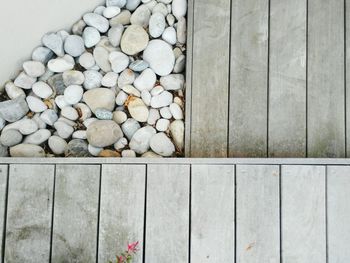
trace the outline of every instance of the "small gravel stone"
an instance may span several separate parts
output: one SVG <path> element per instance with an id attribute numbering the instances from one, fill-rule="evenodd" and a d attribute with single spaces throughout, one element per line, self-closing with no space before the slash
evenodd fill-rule
<path id="1" fill-rule="evenodd" d="M 106 147 L 113 144 L 123 137 L 123 133 L 118 124 L 117 125 L 114 121 L 108 120 L 98 120 L 94 122 L 87 128 L 87 139 L 91 145 L 95 146 L 96 147 Z"/>
<path id="2" fill-rule="evenodd" d="M 102 150 L 99 155 L 99 157 L 111 158 L 112 157 L 116 158 L 121 157 L 120 153 L 119 152 L 107 149 L 103 150 Z"/>
<path id="3" fill-rule="evenodd" d="M 10 156 L 13 157 L 45 157 L 45 152 L 43 148 L 39 146 L 35 145 L 27 144 L 19 144 L 10 148 Z"/>
<path id="4" fill-rule="evenodd" d="M 160 109 L 160 114 L 162 117 L 163 118 L 167 119 L 171 119 L 172 117 L 171 111 L 170 111 L 169 107 L 164 107 Z"/>
<path id="5" fill-rule="evenodd" d="M 175 103 L 171 103 L 169 107 L 172 115 L 175 118 L 173 119 L 179 120 L 183 119 L 184 115 L 183 117 L 183 112 L 179 105 Z"/>
<path id="6" fill-rule="evenodd" d="M 141 93 L 141 97 L 146 106 L 150 106 L 151 98 L 152 97 L 150 93 L 148 92 L 150 91 L 144 90 Z"/>
<path id="7" fill-rule="evenodd" d="M 159 85 L 155 87 L 150 91 L 152 92 L 150 92 L 152 96 L 156 96 L 160 94 L 164 91 L 164 88 L 161 86 Z"/>
<path id="8" fill-rule="evenodd" d="M 63 56 L 64 54 L 63 42 L 62 38 L 58 35 L 54 33 L 49 33 L 45 35 L 44 35 L 42 39 L 42 44 L 51 50 L 58 56 Z"/>
<path id="9" fill-rule="evenodd" d="M 41 114 L 40 113 L 36 113 L 32 118 L 33 122 L 34 120 L 38 126 L 39 129 L 46 129 L 47 125 L 40 117 Z"/>
<path id="10" fill-rule="evenodd" d="M 176 60 L 173 72 L 176 73 L 180 73 L 184 71 L 186 63 L 186 59 L 185 55 L 180 55 Z"/>
<path id="11" fill-rule="evenodd" d="M 109 60 L 111 64 L 112 69 L 115 73 L 119 73 L 121 72 L 128 67 L 129 63 L 129 57 L 123 53 L 118 51 L 114 51 L 116 52 L 111 52 L 109 56 Z"/>
<path id="12" fill-rule="evenodd" d="M 175 150 L 175 146 L 174 145 L 169 138 L 169 137 L 166 136 L 165 133 L 158 133 L 153 136 L 152 137 L 150 141 L 150 146 L 153 151 L 158 154 L 165 157 L 168 157 L 174 154 Z"/>
<path id="13" fill-rule="evenodd" d="M 137 89 L 141 91 L 146 90 L 151 90 L 154 86 L 156 82 L 157 77 L 153 70 L 149 68 L 147 68 L 141 73 L 139 77 L 138 76 L 134 82 L 134 85 Z"/>
<path id="14" fill-rule="evenodd" d="M 94 47 L 97 43 L 98 44 L 101 39 L 101 37 L 100 33 L 96 28 L 92 27 L 86 27 L 83 32 L 83 35 L 82 35 L 84 42 L 85 46 L 88 48 Z"/>
<path id="15" fill-rule="evenodd" d="M 115 104 L 115 96 L 113 91 L 109 89 L 105 88 L 98 88 L 94 89 L 91 89 L 84 93 L 83 98 L 84 101 L 94 113 L 97 108 L 104 108 L 110 111 L 113 111 Z"/>
<path id="16" fill-rule="evenodd" d="M 25 97 L 25 92 L 20 88 L 15 85 L 12 81 L 10 81 L 5 84 L 5 89 L 6 93 L 10 99 L 14 99 L 21 96 Z"/>
<path id="17" fill-rule="evenodd" d="M 172 14 L 168 14 L 166 17 L 167 22 L 169 26 L 173 26 L 175 23 L 175 18 Z"/>
<path id="18" fill-rule="evenodd" d="M 34 132 L 35 133 L 29 135 L 24 139 L 23 143 L 30 144 L 39 145 L 45 142 L 50 138 L 51 134 L 51 133 L 49 130 L 45 129 L 39 129 L 38 131 Z"/>
<path id="19" fill-rule="evenodd" d="M 113 112 L 113 118 L 112 118 L 116 123 L 120 125 L 120 124 L 124 123 L 127 119 L 127 116 L 125 112 L 121 111 L 117 111 Z"/>
<path id="20" fill-rule="evenodd" d="M 53 126 L 56 121 L 57 121 L 58 117 L 57 113 L 53 110 L 52 109 L 48 109 L 43 112 L 42 112 L 40 116 L 41 120 L 42 120 L 47 124 L 51 126 Z"/>
<path id="21" fill-rule="evenodd" d="M 170 121 L 166 119 L 159 119 L 156 124 L 156 129 L 161 132 L 165 132 L 168 128 L 170 124 Z"/>
<path id="22" fill-rule="evenodd" d="M 185 16 L 187 12 L 187 0 L 173 0 L 172 3 L 172 12 L 174 16 L 178 19 Z"/>
<path id="23" fill-rule="evenodd" d="M 100 32 L 103 33 L 107 32 L 109 28 L 109 21 L 104 17 L 98 14 L 94 13 L 88 13 L 84 15 L 83 18 L 86 24 L 95 28 Z"/>
<path id="24" fill-rule="evenodd" d="M 127 0 L 106 0 L 106 5 L 107 7 L 112 6 L 116 6 L 120 8 L 124 7 L 126 4 Z"/>
<path id="25" fill-rule="evenodd" d="M 132 150 L 123 150 L 121 154 L 123 156 L 121 157 L 128 158 L 132 158 L 136 157 L 136 153 Z"/>
<path id="26" fill-rule="evenodd" d="M 101 84 L 106 87 L 113 87 L 117 85 L 117 81 L 119 76 L 117 73 L 113 72 L 108 72 L 107 75 L 106 73 L 102 79 Z"/>
<path id="27" fill-rule="evenodd" d="M 86 119 L 83 123 L 86 128 L 88 127 L 94 122 L 98 120 L 97 118 L 90 118 Z"/>
<path id="28" fill-rule="evenodd" d="M 21 72 L 17 77 L 14 82 L 14 84 L 18 87 L 25 89 L 31 89 L 33 84 L 36 82 L 36 78 L 31 77 L 26 74 L 25 72 Z"/>
<path id="29" fill-rule="evenodd" d="M 163 91 L 162 93 L 156 96 L 152 97 L 151 102 L 151 107 L 154 108 L 161 108 L 167 106 L 171 104 L 173 100 L 173 96 L 170 92 L 166 91 Z"/>
<path id="30" fill-rule="evenodd" d="M 55 98 L 55 102 L 58 108 L 62 109 L 63 107 L 68 106 L 70 105 L 65 101 L 64 95 L 60 95 Z"/>
<path id="31" fill-rule="evenodd" d="M 111 65 L 109 61 L 109 51 L 103 47 L 96 47 L 93 52 L 94 58 L 97 65 L 105 72 L 109 72 L 113 69 L 111 69 Z"/>
<path id="32" fill-rule="evenodd" d="M 152 127 L 150 126 L 146 126 L 142 128 L 141 128 L 135 132 L 129 144 L 131 150 L 132 150 L 139 154 L 142 154 L 148 151 L 150 147 L 150 141 L 153 135 L 156 134 L 156 130 Z"/>
<path id="33" fill-rule="evenodd" d="M 45 68 L 44 64 L 38 61 L 27 61 L 23 63 L 23 68 L 27 75 L 31 77 L 36 78 L 42 76 L 45 72 L 46 69 Z"/>
<path id="34" fill-rule="evenodd" d="M 139 122 L 146 122 L 148 118 L 149 114 L 149 112 L 148 108 L 140 98 L 133 97 L 130 101 L 128 105 L 128 110 L 132 118 Z"/>
<path id="35" fill-rule="evenodd" d="M 110 42 L 112 46 L 117 47 L 120 45 L 121 38 L 123 34 L 124 28 L 125 27 L 121 24 L 118 24 L 114 26 L 108 31 L 108 37 Z"/>
<path id="36" fill-rule="evenodd" d="M 139 123 L 135 120 L 131 118 L 128 118 L 122 125 L 122 129 L 125 136 L 130 140 L 136 131 L 141 127 Z"/>
<path id="37" fill-rule="evenodd" d="M 66 39 L 64 43 L 64 48 L 65 52 L 73 57 L 78 57 L 84 53 L 85 51 L 84 41 L 82 37 L 75 35 L 69 35 Z"/>
<path id="38" fill-rule="evenodd" d="M 64 98 L 67 103 L 73 105 L 77 103 L 82 99 L 83 93 L 84 92 L 82 87 L 78 85 L 71 85 L 67 87 L 64 92 Z"/>
<path id="39" fill-rule="evenodd" d="M 149 67 L 149 64 L 146 62 L 142 60 L 137 60 L 133 62 L 129 65 L 129 67 L 130 69 L 136 72 L 140 72 L 145 70 L 145 69 Z"/>
<path id="40" fill-rule="evenodd" d="M 91 155 L 94 156 L 98 156 L 101 152 L 103 149 L 104 148 L 99 147 L 95 147 L 89 144 L 88 146 L 88 150 Z"/>
<path id="41" fill-rule="evenodd" d="M 168 15 L 169 12 L 166 5 L 163 3 L 158 3 L 152 10 L 152 14 L 159 13 L 161 13 L 164 17 Z"/>
<path id="42" fill-rule="evenodd" d="M 141 2 L 141 0 L 128 0 L 126 5 L 126 9 L 130 10 L 128 11 L 133 11 L 138 7 Z"/>
<path id="43" fill-rule="evenodd" d="M 133 25 L 137 25 L 141 26 L 145 28 L 148 26 L 151 14 L 151 12 L 149 8 L 145 5 L 140 5 L 133 13 L 131 16 L 130 21 L 131 24 Z"/>
<path id="44" fill-rule="evenodd" d="M 32 89 L 34 93 L 34 94 L 41 98 L 46 99 L 50 97 L 53 93 L 53 91 L 51 87 L 49 85 L 42 81 L 40 81 L 33 84 Z"/>
<path id="45" fill-rule="evenodd" d="M 170 133 L 172 137 L 177 149 L 182 150 L 183 150 L 184 146 L 184 130 L 185 132 L 184 122 L 181 120 L 174 120 L 170 125 Z"/>
<path id="46" fill-rule="evenodd" d="M 103 77 L 101 73 L 97 71 L 93 70 L 88 70 L 84 72 L 84 78 L 85 76 L 84 85 L 85 89 L 89 90 L 91 89 L 98 88 L 101 86 L 101 82 Z"/>
<path id="47" fill-rule="evenodd" d="M 50 49 L 45 47 L 40 46 L 36 48 L 35 48 L 33 52 L 32 53 L 32 60 L 34 61 L 38 61 L 44 64 L 48 64 L 46 63 L 52 58 L 54 54 Z"/>
<path id="48" fill-rule="evenodd" d="M 86 26 L 86 24 L 83 19 L 81 19 L 75 23 L 72 27 L 72 33 L 75 35 L 82 35 L 83 31 Z"/>
<path id="49" fill-rule="evenodd" d="M 147 33 L 142 26 L 138 25 L 130 25 L 125 31 L 122 37 L 121 42 L 121 47 L 122 51 L 128 55 L 134 55 L 144 50 L 147 46 L 149 41 L 149 37 Z"/>
<path id="50" fill-rule="evenodd" d="M 78 119 L 79 117 L 78 113 L 73 107 L 67 106 L 68 107 L 64 107 L 61 111 L 61 116 L 62 116 L 70 120 L 74 121 Z"/>
<path id="51" fill-rule="evenodd" d="M 65 149 L 65 156 L 68 157 L 89 157 L 88 145 L 86 141 L 81 139 L 72 139 L 67 145 Z"/>
<path id="52" fill-rule="evenodd" d="M 48 62 L 48 67 L 52 72 L 61 73 L 65 71 L 73 69 L 75 64 L 74 60 L 71 56 L 67 55 L 63 55 L 65 56 L 59 58 L 53 59 Z"/>
<path id="53" fill-rule="evenodd" d="M 103 12 L 103 16 L 109 19 L 114 17 L 120 13 L 121 11 L 121 9 L 117 6 L 110 6 L 106 8 L 105 8 Z"/>
<path id="54" fill-rule="evenodd" d="M 87 52 L 83 53 L 79 58 L 79 64 L 86 69 L 90 69 L 95 66 L 95 61 L 94 57 L 91 53 Z"/>
<path id="55" fill-rule="evenodd" d="M 59 121 L 55 122 L 54 126 L 57 132 L 57 133 L 61 138 L 66 139 L 70 137 L 74 131 L 74 128 L 68 124 L 62 121 Z"/>
<path id="56" fill-rule="evenodd" d="M 54 90 L 56 95 L 61 95 L 63 94 L 66 87 L 63 80 L 63 74 L 56 74 L 52 76 L 47 80 L 47 82 L 50 86 Z"/>
<path id="57" fill-rule="evenodd" d="M 124 138 L 119 139 L 114 145 L 114 148 L 118 151 L 119 151 L 125 148 L 128 144 L 128 143 L 127 139 L 123 137 Z"/>
<path id="58" fill-rule="evenodd" d="M 185 44 L 186 42 L 186 33 L 187 35 L 186 28 L 186 19 L 183 17 L 181 17 L 178 22 L 177 25 L 177 39 L 180 44 Z"/>
<path id="59" fill-rule="evenodd" d="M 162 13 L 156 12 L 150 17 L 149 24 L 149 31 L 150 35 L 154 38 L 157 38 L 161 36 L 164 31 L 166 24 L 164 15 Z"/>
<path id="60" fill-rule="evenodd" d="M 124 87 L 124 86 L 133 84 L 134 81 L 136 77 L 134 72 L 132 70 L 128 69 L 125 69 L 120 75 L 118 79 L 118 87 Z"/>
<path id="61" fill-rule="evenodd" d="M 22 121 L 21 119 L 21 124 L 19 128 L 19 132 L 24 135 L 28 135 L 33 133 L 37 131 L 38 129 L 38 125 L 34 120 L 30 119 L 23 119 Z"/>
<path id="62" fill-rule="evenodd" d="M 98 119 L 103 120 L 112 120 L 113 116 L 113 113 L 112 112 L 107 110 L 103 108 L 97 108 L 95 111 L 95 115 Z"/>
<path id="63" fill-rule="evenodd" d="M 33 112 L 42 112 L 46 110 L 47 109 L 47 105 L 40 99 L 36 97 L 32 96 L 27 96 L 26 99 L 29 109 Z"/>
<path id="64" fill-rule="evenodd" d="M 0 137 L 0 141 L 3 146 L 11 147 L 20 143 L 21 143 L 23 137 L 21 133 L 17 130 L 13 129 L 9 129 L 7 130 L 2 132 Z"/>
<path id="65" fill-rule="evenodd" d="M 151 107 L 149 114 L 149 116 L 147 122 L 150 125 L 155 125 L 158 119 L 160 119 L 160 115 L 158 110 L 156 109 L 152 109 Z"/>
<path id="66" fill-rule="evenodd" d="M 105 6 L 99 6 L 94 9 L 94 13 L 101 15 L 103 15 L 103 13 L 106 8 Z"/>
<path id="67" fill-rule="evenodd" d="M 64 153 L 65 149 L 67 146 L 67 142 L 65 140 L 58 136 L 51 136 L 48 140 L 48 144 L 52 152 L 57 155 L 60 155 Z"/>
<path id="68" fill-rule="evenodd" d="M 65 86 L 76 85 L 82 85 L 84 82 L 85 78 L 83 73 L 79 71 L 75 70 L 68 70 L 70 71 L 65 71 L 62 76 L 63 77 L 63 81 L 65 85 Z"/>
<path id="69" fill-rule="evenodd" d="M 176 30 L 172 27 L 167 27 L 164 31 L 162 35 L 162 39 L 171 45 L 177 44 L 176 43 L 177 39 L 177 35 Z"/>
<path id="70" fill-rule="evenodd" d="M 79 119 L 80 121 L 84 121 L 92 116 L 91 110 L 90 109 L 86 104 L 82 103 L 77 103 L 79 104 L 74 105 L 74 107 L 77 111 L 79 115 Z"/>
<path id="71" fill-rule="evenodd" d="M 87 134 L 86 130 L 77 130 L 79 131 L 75 131 L 72 135 L 72 138 L 75 139 L 85 139 L 83 140 L 87 139 Z"/>
<path id="72" fill-rule="evenodd" d="M 29 109 L 24 96 L 20 96 L 12 100 L 8 100 L 6 101 L 0 102 L 0 117 L 5 120 L 9 122 L 13 122 L 17 121 L 23 117 L 28 111 Z"/>
<path id="73" fill-rule="evenodd" d="M 181 74 L 172 74 L 160 78 L 160 84 L 167 90 L 179 90 L 184 88 L 184 84 L 185 80 L 183 75 Z"/>
<path id="74" fill-rule="evenodd" d="M 126 25 L 130 24 L 130 22 L 131 14 L 129 10 L 123 10 L 120 14 L 110 20 L 110 26 L 112 27 L 119 24 Z"/>

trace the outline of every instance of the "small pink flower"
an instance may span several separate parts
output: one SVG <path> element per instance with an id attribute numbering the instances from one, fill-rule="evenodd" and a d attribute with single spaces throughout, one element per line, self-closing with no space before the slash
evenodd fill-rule
<path id="1" fill-rule="evenodd" d="M 138 241 L 133 243 L 128 244 L 128 253 L 136 253 L 138 250 L 138 246 L 139 242 Z"/>
<path id="2" fill-rule="evenodd" d="M 124 262 L 124 257 L 122 256 L 117 256 L 117 263 L 124 263 L 125 261 Z"/>

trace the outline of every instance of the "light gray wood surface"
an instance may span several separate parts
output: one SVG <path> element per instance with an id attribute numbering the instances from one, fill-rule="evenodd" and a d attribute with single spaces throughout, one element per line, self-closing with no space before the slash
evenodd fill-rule
<path id="1" fill-rule="evenodd" d="M 7 173 L 8 167 L 5 165 L 1 165 L 0 168 L 0 261 L 2 261 L 3 253 L 2 246 L 3 248 L 3 234 L 5 226 L 5 216 L 7 191 L 7 187 L 8 171 Z"/>
<path id="2" fill-rule="evenodd" d="M 192 71 L 192 81 L 191 92 L 192 96 L 191 129 L 191 157 L 227 157 L 228 122 L 229 71 L 230 49 L 230 0 L 202 0 L 194 2 L 193 38 Z"/>
<path id="3" fill-rule="evenodd" d="M 36 263 L 41 262 L 48 262 L 50 255 L 50 245 L 51 223 L 53 195 L 54 175 L 54 165 L 18 165 L 10 165 L 7 218 L 5 252 L 5 263 L 20 262 Z"/>
<path id="4" fill-rule="evenodd" d="M 350 227 L 349 223 L 350 213 L 350 207 L 349 203 L 350 197 L 350 167 L 345 167 L 329 166 L 327 174 L 327 193 L 328 201 L 327 199 L 328 222 L 328 263 L 334 263 L 347 262 L 350 257 L 350 252 L 349 248 L 350 240 Z"/>
<path id="5" fill-rule="evenodd" d="M 234 239 L 234 209 L 234 166 L 202 165 L 192 165 L 191 193 L 191 257 L 190 262 L 194 263 L 215 262 L 235 262 Z"/>
<path id="6" fill-rule="evenodd" d="M 99 239 L 99 262 L 106 262 L 115 260 L 116 255 L 126 250 L 128 243 L 135 242 L 139 242 L 140 251 L 133 262 L 138 263 L 143 262 L 143 252 L 144 220 L 146 176 L 146 169 L 145 165 L 102 165 L 100 216 Z"/>
<path id="7" fill-rule="evenodd" d="M 147 194 L 146 217 L 146 231 L 145 254 L 145 263 L 163 262 L 174 263 L 183 262 L 187 262 L 189 255 L 189 225 L 190 183 L 190 165 L 149 165 L 147 171 Z"/>
<path id="8" fill-rule="evenodd" d="M 345 108 L 344 103 L 345 99 L 344 72 L 344 0 L 336 0 L 332 1 L 324 0 L 308 0 L 308 7 L 308 77 L 308 157 L 345 157 Z"/>
<path id="9" fill-rule="evenodd" d="M 269 133 L 269 157 L 306 157 L 306 69 L 307 65 L 306 61 L 307 13 L 307 0 L 288 0 L 284 1 L 276 0 L 272 0 L 270 10 L 270 61 L 269 72 L 269 115 L 268 119 Z"/>
<path id="10" fill-rule="evenodd" d="M 60 263 L 65 258 L 69 258 L 73 262 L 92 262 L 96 260 L 97 237 L 98 208 L 100 171 L 99 165 L 59 165 L 56 167 L 55 182 L 54 208 L 53 225 L 52 250 L 52 262 Z"/>
<path id="11" fill-rule="evenodd" d="M 268 69 L 268 24 L 269 4 L 269 0 L 254 1 L 256 0 L 232 0 L 231 49 L 231 59 L 229 111 L 229 157 L 262 157 L 267 156 L 267 117 Z"/>
<path id="12" fill-rule="evenodd" d="M 280 258 L 280 212 L 279 189 L 279 166 L 268 166 L 238 165 L 236 169 L 236 238 L 237 242 L 236 247 L 236 256 L 237 262 L 256 263 L 257 259 L 261 262 L 279 262 Z"/>
<path id="13" fill-rule="evenodd" d="M 282 254 L 283 262 L 288 263 L 315 263 L 326 262 L 326 195 L 325 191 L 326 187 L 326 167 L 320 166 L 282 166 L 282 173 L 281 182 L 282 190 L 281 194 L 282 198 L 281 202 L 282 234 Z"/>

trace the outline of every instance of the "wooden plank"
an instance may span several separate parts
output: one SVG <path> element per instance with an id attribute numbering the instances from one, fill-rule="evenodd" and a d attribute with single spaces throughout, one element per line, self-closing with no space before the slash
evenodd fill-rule
<path id="1" fill-rule="evenodd" d="M 327 176 L 327 196 L 328 198 L 327 203 L 328 225 L 328 263 L 334 263 L 347 262 L 350 257 L 349 245 L 350 243 L 350 228 L 349 224 L 350 218 L 350 208 L 349 204 L 350 196 L 350 166 L 341 166 L 337 167 L 333 166 L 329 166 Z"/>
<path id="2" fill-rule="evenodd" d="M 8 200 L 6 238 L 5 253 L 5 262 L 26 262 L 30 263 L 45 262 L 49 262 L 50 252 L 50 246 L 51 224 L 53 195 L 54 175 L 54 165 L 22 165 L 18 164 L 10 166 Z"/>
<path id="3" fill-rule="evenodd" d="M 268 83 L 267 79 L 268 73 L 268 30 L 269 0 L 263 0 L 259 1 L 253 0 L 232 0 L 231 47 L 230 97 L 229 134 L 229 157 L 267 157 L 267 89 Z"/>
<path id="4" fill-rule="evenodd" d="M 268 120 L 269 124 L 269 157 L 305 157 L 306 153 L 306 56 L 307 0 L 287 0 L 283 1 L 277 0 L 271 0 L 270 23 L 270 36 L 269 99 L 269 115 Z"/>
<path id="5" fill-rule="evenodd" d="M 142 253 L 143 247 L 145 196 L 145 180 L 146 170 L 144 165 L 103 165 L 102 170 L 101 192 L 100 215 L 99 242 L 99 262 L 108 262 L 108 260 L 115 261 L 115 256 L 125 250 L 128 242 L 134 242 L 139 241 L 140 251 L 133 262 L 138 263 L 144 262 Z"/>
<path id="6" fill-rule="evenodd" d="M 202 0 L 194 2 L 193 57 L 192 82 L 192 103 L 191 126 L 191 157 L 227 157 L 228 119 L 229 58 L 229 53 L 230 45 L 229 41 L 230 35 L 230 0 Z"/>
<path id="7" fill-rule="evenodd" d="M 192 168 L 191 194 L 192 198 L 191 205 L 191 258 L 190 262 L 194 263 L 215 262 L 235 262 L 234 255 L 234 166 L 204 165 L 193 165 Z"/>
<path id="8" fill-rule="evenodd" d="M 173 263 L 184 262 L 188 262 L 189 252 L 189 225 L 190 169 L 190 165 L 149 165 L 147 173 L 147 194 L 146 217 L 146 234 L 145 263 L 162 262 Z"/>
<path id="9" fill-rule="evenodd" d="M 332 1 L 324 0 L 308 0 L 308 7 L 309 32 L 308 41 L 308 157 L 345 157 L 345 116 L 344 103 L 345 99 L 344 88 L 344 0 L 336 0 Z"/>
<path id="10" fill-rule="evenodd" d="M 2 249 L 4 244 L 3 243 L 3 236 L 5 224 L 6 201 L 7 193 L 7 188 L 8 172 L 7 173 L 8 168 L 7 165 L 1 165 L 0 168 L 0 261 L 2 260 L 3 256 L 3 251 Z"/>
<path id="11" fill-rule="evenodd" d="M 62 260 L 66 260 L 70 262 L 92 262 L 96 260 L 98 206 L 99 194 L 100 166 L 96 165 L 58 165 L 56 168 L 55 195 L 52 247 L 52 262 L 62 262 Z"/>
<path id="12" fill-rule="evenodd" d="M 238 262 L 254 263 L 258 261 L 261 262 L 279 262 L 280 258 L 280 211 L 279 188 L 279 166 L 260 166 L 250 165 L 248 166 L 237 166 L 236 173 L 236 238 L 237 242 L 236 247 L 236 258 Z"/>
<path id="13" fill-rule="evenodd" d="M 282 218 L 282 254 L 283 262 L 314 263 L 326 262 L 326 213 L 325 209 L 326 205 L 325 182 L 325 167 L 319 166 L 282 166 L 282 201 L 281 199 L 282 210 L 281 214 Z"/>

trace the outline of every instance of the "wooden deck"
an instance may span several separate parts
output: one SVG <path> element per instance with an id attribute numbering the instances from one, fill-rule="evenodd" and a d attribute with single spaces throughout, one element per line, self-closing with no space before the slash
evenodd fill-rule
<path id="1" fill-rule="evenodd" d="M 189 10 L 187 82 L 187 123 L 186 127 L 187 157 L 328 157 L 336 158 L 350 157 L 350 133 L 349 92 L 346 85 L 350 76 L 349 60 L 346 55 L 350 47 L 350 21 L 349 17 L 350 5 L 347 0 L 283 0 L 203 0 L 199 1 L 189 0 Z"/>
<path id="2" fill-rule="evenodd" d="M 105 262 L 113 258 L 117 251 L 123 250 L 127 242 L 140 241 L 142 246 L 136 262 L 160 263 L 181 262 L 202 263 L 206 262 L 219 263 L 242 262 L 344 263 L 349 261 L 350 222 L 350 161 L 343 159 L 190 159 L 91 159 L 0 159 L 0 246 L 1 262 L 11 263 L 26 262 Z"/>

